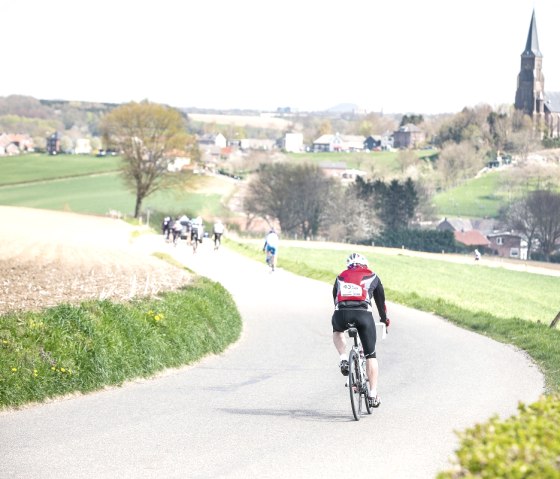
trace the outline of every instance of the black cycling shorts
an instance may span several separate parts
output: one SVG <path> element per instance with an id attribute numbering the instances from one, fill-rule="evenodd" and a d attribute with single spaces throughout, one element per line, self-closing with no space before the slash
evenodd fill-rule
<path id="1" fill-rule="evenodd" d="M 345 332 L 349 327 L 349 323 L 355 323 L 364 351 L 364 356 L 371 358 L 375 357 L 376 335 L 376 330 L 372 312 L 362 309 L 341 309 L 335 311 L 332 317 L 333 332 Z"/>

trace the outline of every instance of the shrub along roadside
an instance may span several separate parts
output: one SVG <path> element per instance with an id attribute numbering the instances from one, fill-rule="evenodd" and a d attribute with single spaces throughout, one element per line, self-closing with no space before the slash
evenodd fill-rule
<path id="1" fill-rule="evenodd" d="M 424 298 L 414 293 L 403 293 L 388 289 L 387 294 L 391 301 L 439 315 L 460 326 L 480 333 L 499 341 L 514 345 L 527 352 L 540 367 L 545 375 L 547 388 L 553 395 L 541 397 L 538 402 L 528 406 L 520 404 L 519 415 L 503 420 L 495 417 L 482 424 L 458 434 L 461 444 L 457 451 L 457 466 L 452 470 L 440 473 L 438 479 L 473 478 L 511 478 L 515 477 L 560 479 L 560 398 L 560 331 L 542 324 L 516 318 L 496 317 L 486 312 L 474 311 L 459 307 L 447 301 Z M 289 252 L 282 252 L 281 267 L 292 272 L 329 283 L 334 280 L 332 271 L 314 268 L 304 263 L 290 260 Z M 247 256 L 263 260 L 257 246 L 229 241 L 228 246 Z"/>
<path id="2" fill-rule="evenodd" d="M 542 397 L 539 401 L 528 406 L 520 404 L 518 415 L 505 420 L 494 417 L 485 423 L 477 425 L 460 434 L 461 444 L 457 452 L 457 464 L 454 469 L 437 474 L 439 479 L 479 478 L 484 479 L 507 478 L 524 478 L 547 479 L 560 478 L 560 418 L 560 395 Z"/>
<path id="3" fill-rule="evenodd" d="M 89 301 L 77 306 L 63 304 L 45 311 L 13 313 L 0 317 L 0 408 L 13 407 L 73 392 L 88 392 L 110 385 L 119 385 L 129 379 L 149 376 L 166 368 L 189 364 L 211 353 L 219 353 L 240 337 L 242 321 L 231 295 L 219 284 L 204 278 L 196 278 L 192 284 L 177 291 L 164 293 L 154 298 L 137 299 L 126 304 L 117 304 L 106 301 Z"/>

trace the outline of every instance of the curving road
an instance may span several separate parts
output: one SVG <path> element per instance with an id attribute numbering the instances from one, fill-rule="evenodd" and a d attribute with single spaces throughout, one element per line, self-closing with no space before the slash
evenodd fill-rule
<path id="1" fill-rule="evenodd" d="M 506 416 L 515 412 L 518 401 L 531 402 L 543 391 L 543 377 L 525 356 L 512 348 L 458 328 L 435 316 L 389 303 L 391 330 L 387 340 L 379 344 L 381 408 L 358 422 L 353 421 L 346 387 L 337 367 L 338 358 L 330 338 L 331 286 L 280 270 L 270 274 L 264 265 L 223 249 L 214 253 L 207 244 L 194 256 L 186 247 L 162 245 L 159 236 L 141 239 L 144 247 L 167 251 L 196 272 L 221 282 L 233 295 L 245 322 L 241 340 L 220 356 L 209 357 L 199 363 L 149 380 L 129 383 L 123 387 L 0 414 L 0 478 L 245 478 L 250 477 L 275 478 L 340 477 L 351 472 L 374 475 L 378 478 L 433 478 L 438 471 L 447 467 L 457 444 L 455 432 L 496 414 Z"/>

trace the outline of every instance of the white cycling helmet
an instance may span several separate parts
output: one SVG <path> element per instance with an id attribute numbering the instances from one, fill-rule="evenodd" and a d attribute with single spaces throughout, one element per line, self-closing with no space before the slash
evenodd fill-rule
<path id="1" fill-rule="evenodd" d="M 366 267 L 368 266 L 368 262 L 366 258 L 363 256 L 357 253 L 351 253 L 348 257 L 346 261 L 347 265 L 347 267 L 350 267 L 356 265 L 362 265 Z"/>

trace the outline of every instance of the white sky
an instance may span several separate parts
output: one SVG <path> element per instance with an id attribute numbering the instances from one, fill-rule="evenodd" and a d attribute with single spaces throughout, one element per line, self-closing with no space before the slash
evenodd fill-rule
<path id="1" fill-rule="evenodd" d="M 427 114 L 460 111 L 463 107 L 486 103 L 495 106 L 514 103 L 517 76 L 534 7 L 547 91 L 560 91 L 560 0 L 320 0 L 4 0 L 2 4 L 0 96 L 19 94 L 39 98 L 123 103 L 145 99 L 178 107 L 227 108 L 271 110 L 286 106 L 301 110 L 324 110 L 341 103 L 354 103 L 371 111 Z"/>

